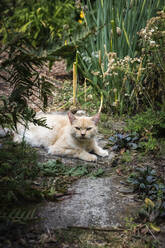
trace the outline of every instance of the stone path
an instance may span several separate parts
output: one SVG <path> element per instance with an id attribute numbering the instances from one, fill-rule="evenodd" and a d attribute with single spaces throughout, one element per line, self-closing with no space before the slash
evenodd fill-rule
<path id="1" fill-rule="evenodd" d="M 129 194 L 124 195 L 122 192 L 124 192 L 127 190 L 119 183 L 119 178 L 112 176 L 113 177 L 99 178 L 95 179 L 89 178 L 81 179 L 74 184 L 70 187 L 71 192 L 75 192 L 69 197 L 60 202 L 54 203 L 50 202 L 39 208 L 39 215 L 41 218 L 41 224 L 43 229 L 55 229 L 71 227 L 86 227 L 109 228 L 114 228 L 118 227 L 123 224 L 125 217 L 132 213 L 137 207 L 137 203 L 135 203 L 133 195 Z"/>

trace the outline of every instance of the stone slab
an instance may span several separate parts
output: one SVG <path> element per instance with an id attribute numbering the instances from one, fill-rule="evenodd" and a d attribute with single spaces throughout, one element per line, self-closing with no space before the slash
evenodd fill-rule
<path id="1" fill-rule="evenodd" d="M 137 205 L 133 200 L 134 196 L 130 194 L 123 195 L 121 192 L 123 190 L 123 186 L 119 182 L 119 178 L 115 177 L 109 177 L 105 178 L 99 178 L 95 179 L 89 178 L 81 179 L 71 186 L 70 190 L 75 193 L 68 198 L 56 203 L 52 202 L 47 203 L 40 207 L 39 211 L 39 215 L 41 218 L 41 226 L 45 229 L 55 229 L 71 227 L 96 227 L 105 228 L 110 227 L 114 228 L 119 226 L 123 224 L 124 218 L 134 209 L 136 209 Z"/>

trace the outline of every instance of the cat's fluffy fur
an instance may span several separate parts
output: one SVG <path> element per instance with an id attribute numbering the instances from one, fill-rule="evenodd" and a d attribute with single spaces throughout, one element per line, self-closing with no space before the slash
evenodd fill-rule
<path id="1" fill-rule="evenodd" d="M 89 152 L 93 151 L 96 154 L 103 157 L 108 156 L 108 151 L 104 150 L 98 146 L 96 139 L 97 129 L 97 124 L 99 120 L 99 114 L 92 117 L 83 116 L 79 117 L 74 115 L 70 111 L 67 115 L 55 113 L 39 113 L 38 116 L 39 118 L 44 117 L 47 121 L 46 120 L 47 125 L 50 129 L 40 126 L 36 126 L 30 122 L 29 128 L 24 133 L 24 127 L 20 125 L 18 128 L 18 132 L 14 134 L 14 141 L 18 142 L 22 142 L 22 137 L 24 136 L 25 141 L 33 146 L 43 146 L 47 149 L 49 153 L 57 155 L 66 155 L 72 157 L 77 158 L 88 161 L 97 161 L 97 156 Z"/>

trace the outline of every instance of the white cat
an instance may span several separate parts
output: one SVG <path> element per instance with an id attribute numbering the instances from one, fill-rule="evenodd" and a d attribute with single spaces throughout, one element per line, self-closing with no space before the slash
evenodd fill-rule
<path id="1" fill-rule="evenodd" d="M 103 149 L 99 147 L 96 140 L 97 128 L 97 124 L 99 120 L 100 115 L 98 114 L 92 117 L 82 116 L 79 117 L 74 115 L 70 111 L 67 115 L 56 113 L 40 113 L 36 116 L 39 118 L 46 118 L 47 125 L 50 129 L 40 126 L 36 126 L 30 122 L 29 127 L 24 133 L 24 127 L 20 125 L 18 127 L 18 133 L 14 133 L 14 141 L 21 142 L 24 135 L 25 141 L 33 146 L 43 146 L 47 149 L 50 154 L 61 155 L 66 155 L 72 157 L 77 158 L 88 161 L 97 161 L 97 156 L 90 153 L 92 151 L 96 154 L 103 157 L 108 156 L 108 151 Z"/>

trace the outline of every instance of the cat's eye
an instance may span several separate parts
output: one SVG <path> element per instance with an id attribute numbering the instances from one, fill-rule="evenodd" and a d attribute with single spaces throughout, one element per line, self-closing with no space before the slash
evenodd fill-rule
<path id="1" fill-rule="evenodd" d="M 93 127 L 89 127 L 85 129 L 88 131 L 92 129 L 92 128 Z"/>
<path id="2" fill-rule="evenodd" d="M 75 129 L 80 130 L 80 127 L 75 127 Z"/>

